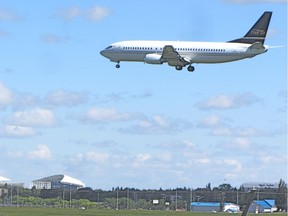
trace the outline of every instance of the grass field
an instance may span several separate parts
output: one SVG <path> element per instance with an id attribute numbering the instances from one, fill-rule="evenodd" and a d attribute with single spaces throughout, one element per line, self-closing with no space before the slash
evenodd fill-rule
<path id="1" fill-rule="evenodd" d="M 211 215 L 218 216 L 223 216 L 232 215 L 238 216 L 242 215 L 240 214 L 219 213 L 204 213 L 186 212 L 164 211 L 159 211 L 137 210 L 118 210 L 120 211 L 112 210 L 108 210 L 86 209 L 88 210 L 73 209 L 43 208 L 33 208 L 19 207 L 21 208 L 13 207 L 0 207 L 0 216 L 63 216 L 93 216 L 147 216 L 176 216 L 213 216 Z M 263 215 L 267 216 L 271 215 L 276 216 L 285 216 L 285 213 L 275 213 L 271 214 L 259 214 L 256 216 L 263 216 Z M 256 215 L 254 214 L 248 214 L 251 215 Z"/>

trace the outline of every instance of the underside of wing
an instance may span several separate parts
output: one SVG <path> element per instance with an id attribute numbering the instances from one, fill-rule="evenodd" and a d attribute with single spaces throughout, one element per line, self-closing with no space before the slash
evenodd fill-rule
<path id="1" fill-rule="evenodd" d="M 192 63 L 187 59 L 186 59 L 179 54 L 174 48 L 172 45 L 166 45 L 163 49 L 163 50 L 162 54 L 161 59 L 166 62 L 171 66 L 185 66 Z"/>

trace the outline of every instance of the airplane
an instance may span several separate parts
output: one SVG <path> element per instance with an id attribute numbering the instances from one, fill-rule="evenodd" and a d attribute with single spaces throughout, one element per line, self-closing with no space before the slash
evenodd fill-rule
<path id="1" fill-rule="evenodd" d="M 116 68 L 120 68 L 120 61 L 135 62 L 142 62 L 150 64 L 159 64 L 168 63 L 168 65 L 174 67 L 179 71 L 188 64 L 187 71 L 192 72 L 196 69 L 191 65 L 197 63 L 221 63 L 235 61 L 253 57 L 260 54 L 267 52 L 268 46 L 264 44 L 272 13 L 273 12 L 267 11 L 262 14 L 262 15 L 247 33 L 241 38 L 240 38 L 226 42 L 202 42 L 180 41 L 143 41 L 139 40 L 131 41 L 124 41 L 113 43 L 99 53 L 113 62 L 116 62 Z"/>

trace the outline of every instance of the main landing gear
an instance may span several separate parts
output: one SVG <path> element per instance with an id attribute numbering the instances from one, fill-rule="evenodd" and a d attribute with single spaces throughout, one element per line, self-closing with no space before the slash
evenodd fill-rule
<path id="1" fill-rule="evenodd" d="M 189 65 L 187 69 L 189 72 L 192 72 L 196 69 L 191 65 Z"/>
<path id="2" fill-rule="evenodd" d="M 119 67 L 120 69 L 120 62 L 118 62 L 115 67 L 118 69 Z"/>
<path id="3" fill-rule="evenodd" d="M 190 64 L 187 68 L 187 70 L 190 72 L 192 72 L 196 69 L 191 65 Z M 181 69 L 182 71 L 183 67 L 179 65 L 178 65 L 174 68 L 176 68 L 176 70 L 180 71 Z"/>

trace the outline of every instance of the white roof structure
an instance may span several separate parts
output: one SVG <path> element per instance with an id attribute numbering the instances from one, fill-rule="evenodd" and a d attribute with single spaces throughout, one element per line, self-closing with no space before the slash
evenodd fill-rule
<path id="1" fill-rule="evenodd" d="M 37 190 L 38 189 L 41 189 L 46 188 L 44 189 L 49 189 L 53 188 L 53 185 L 57 184 L 57 182 L 62 184 L 65 185 L 75 186 L 78 188 L 85 187 L 85 184 L 81 181 L 79 180 L 66 175 L 60 174 L 59 175 L 55 175 L 32 181 L 31 186 L 31 187 L 35 186 Z"/>
<path id="2" fill-rule="evenodd" d="M 64 184 L 69 184 L 78 185 L 82 187 L 86 186 L 85 185 L 83 182 L 79 180 L 66 175 L 63 175 L 63 179 L 59 181 Z"/>
<path id="3" fill-rule="evenodd" d="M 12 181 L 10 179 L 0 176 L 0 182 L 5 182 Z"/>

